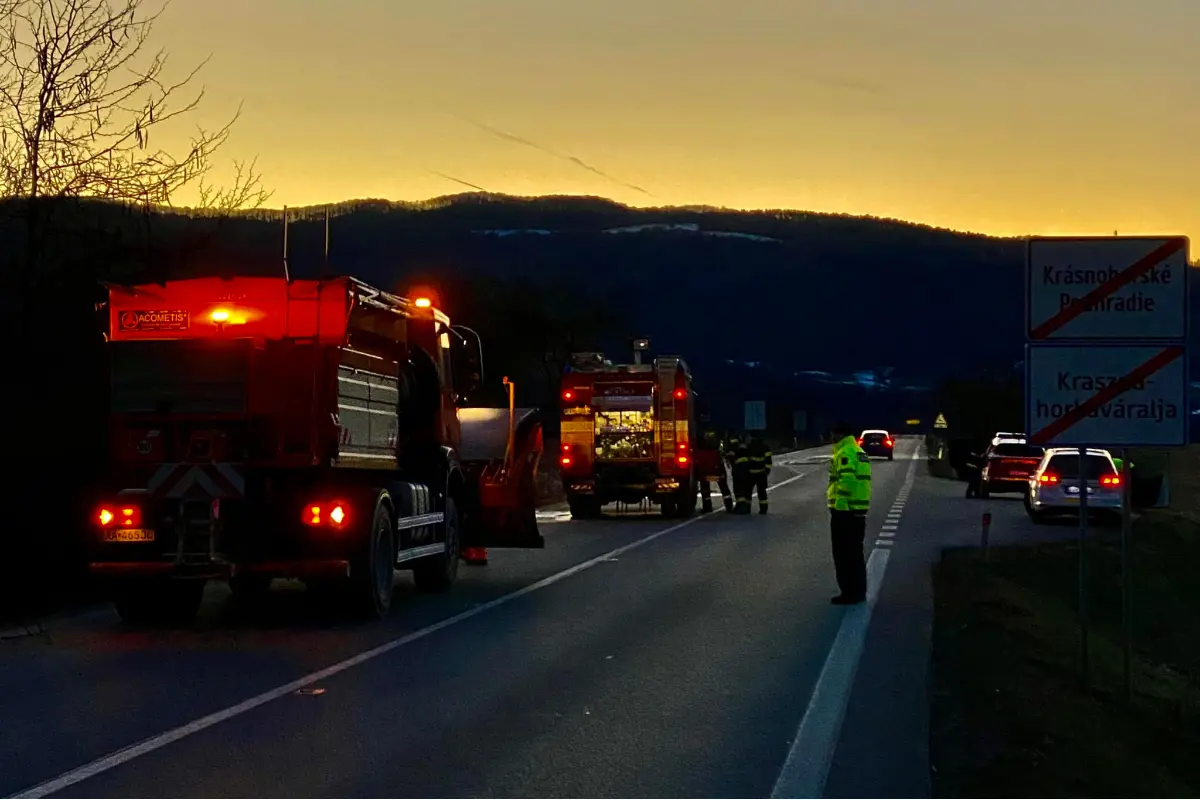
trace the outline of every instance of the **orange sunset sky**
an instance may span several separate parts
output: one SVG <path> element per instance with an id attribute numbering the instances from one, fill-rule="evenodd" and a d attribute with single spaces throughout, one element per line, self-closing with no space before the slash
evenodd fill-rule
<path id="1" fill-rule="evenodd" d="M 243 102 L 243 115 L 222 159 L 257 157 L 276 208 L 366 197 L 410 200 L 470 190 L 438 173 L 496 192 L 595 194 L 637 205 L 702 204 L 748 208 L 792 208 L 885 216 L 996 234 L 1200 233 L 1200 2 L 1191 0 L 460 0 L 174 0 L 156 29 L 154 42 L 169 50 L 178 71 L 212 55 L 201 77 L 209 95 L 195 121 L 214 125 Z"/>

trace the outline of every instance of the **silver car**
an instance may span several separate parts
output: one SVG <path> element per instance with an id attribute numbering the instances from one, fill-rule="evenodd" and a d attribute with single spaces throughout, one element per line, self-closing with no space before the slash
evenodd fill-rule
<path id="1" fill-rule="evenodd" d="M 1081 498 L 1080 485 L 1080 456 L 1078 448 L 1048 448 L 1029 480 L 1030 487 L 1025 499 L 1026 512 L 1034 523 L 1042 523 L 1055 516 L 1078 516 Z M 1087 485 L 1089 514 L 1119 516 L 1122 508 L 1123 494 L 1120 476 L 1108 450 L 1088 448 L 1086 459 Z"/>

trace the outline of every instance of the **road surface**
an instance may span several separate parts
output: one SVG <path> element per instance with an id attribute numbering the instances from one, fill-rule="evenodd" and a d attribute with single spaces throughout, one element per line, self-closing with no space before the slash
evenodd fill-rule
<path id="1" fill-rule="evenodd" d="M 462 569 L 456 590 L 441 596 L 418 596 L 402 574 L 391 618 L 373 625 L 349 624 L 312 606 L 301 589 L 283 585 L 258 610 L 237 610 L 222 587 L 213 586 L 195 627 L 178 632 L 125 631 L 107 607 L 50 622 L 44 635 L 3 643 L 0 662 L 0 793 L 80 797 L 408 796 L 757 797 L 833 789 L 824 785 L 835 752 L 869 740 L 880 719 L 863 721 L 861 736 L 840 726 L 872 607 L 835 608 L 825 506 L 826 462 L 812 452 L 781 459 L 772 473 L 771 514 L 741 517 L 718 513 L 678 523 L 650 514 L 576 522 L 553 510 L 540 513 L 548 547 L 542 551 L 493 551 L 491 566 Z M 868 537 L 875 591 L 886 566 L 894 531 L 915 478 L 928 482 L 913 439 L 903 439 L 894 462 L 876 461 Z"/>

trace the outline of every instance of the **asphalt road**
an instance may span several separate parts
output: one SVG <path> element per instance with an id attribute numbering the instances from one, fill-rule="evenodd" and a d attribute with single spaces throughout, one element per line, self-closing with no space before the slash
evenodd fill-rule
<path id="1" fill-rule="evenodd" d="M 492 551 L 491 566 L 463 569 L 456 590 L 442 596 L 418 596 L 407 577 L 399 578 L 393 615 L 382 624 L 352 625 L 323 613 L 298 588 L 283 586 L 256 612 L 238 611 L 215 585 L 196 624 L 190 630 L 146 633 L 123 630 L 107 608 L 48 623 L 46 635 L 2 643 L 0 663 L 0 793 L 88 797 L 413 796 L 760 797 L 770 795 L 787 761 L 794 766 L 797 728 L 816 703 L 814 691 L 847 615 L 871 613 L 835 607 L 824 499 L 826 465 L 818 455 L 797 454 L 774 469 L 770 515 L 737 518 L 720 512 L 678 524 L 638 514 L 578 523 L 552 511 L 541 514 L 548 547 L 542 551 Z M 916 441 L 905 439 L 894 462 L 876 461 L 870 531 L 878 531 L 902 504 Z"/>

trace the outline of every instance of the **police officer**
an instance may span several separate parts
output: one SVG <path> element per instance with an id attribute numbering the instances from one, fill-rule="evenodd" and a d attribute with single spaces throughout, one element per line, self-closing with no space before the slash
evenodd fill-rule
<path id="1" fill-rule="evenodd" d="M 737 437 L 727 431 L 720 444 L 721 469 L 718 474 L 718 484 L 726 510 L 730 512 L 734 510 L 733 496 L 731 492 L 727 473 L 732 470 L 734 457 L 739 441 Z"/>
<path id="2" fill-rule="evenodd" d="M 750 464 L 750 453 L 745 437 L 739 437 L 733 452 L 732 465 L 733 490 L 735 502 L 734 514 L 749 514 L 751 510 L 750 494 L 753 486 L 749 472 Z"/>
<path id="3" fill-rule="evenodd" d="M 866 600 L 867 585 L 864 546 L 867 513 L 871 495 L 871 467 L 869 458 L 858 445 L 851 428 L 844 422 L 837 422 L 833 428 L 834 442 L 830 461 L 827 500 L 830 515 L 832 553 L 840 594 L 830 600 L 836 605 L 852 605 L 861 603 Z"/>
<path id="4" fill-rule="evenodd" d="M 752 488 L 757 491 L 759 514 L 766 514 L 768 510 L 768 499 L 767 486 L 770 469 L 772 465 L 772 453 L 759 434 L 752 433 L 747 446 L 749 487 L 746 492 L 748 496 Z"/>

